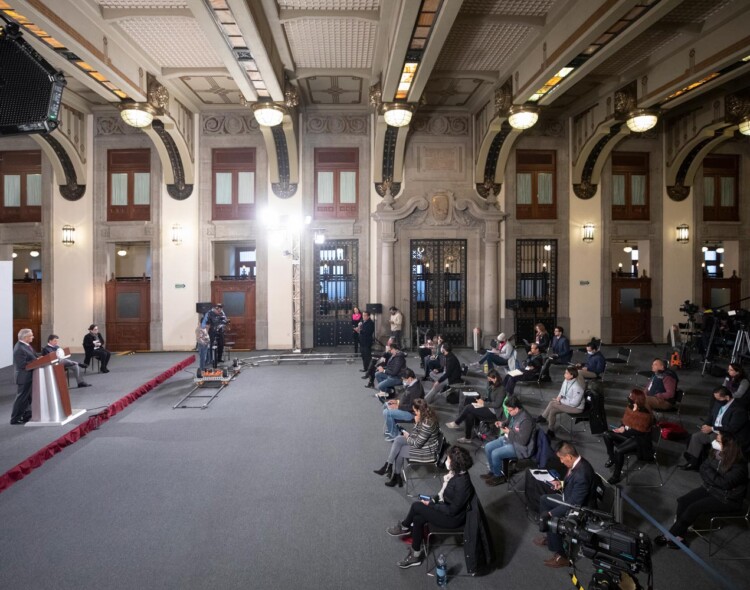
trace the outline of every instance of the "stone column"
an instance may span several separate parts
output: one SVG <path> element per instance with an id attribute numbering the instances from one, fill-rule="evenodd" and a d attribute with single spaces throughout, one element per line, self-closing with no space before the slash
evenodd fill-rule
<path id="1" fill-rule="evenodd" d="M 498 223 L 495 219 L 485 223 L 484 250 L 484 269 L 483 278 L 484 284 L 483 297 L 484 301 L 482 319 L 482 329 L 484 334 L 495 334 L 499 329 L 499 311 L 498 306 L 499 302 L 498 283 L 498 245 L 500 240 L 498 233 Z"/>
<path id="2" fill-rule="evenodd" d="M 395 223 L 392 221 L 383 221 L 380 235 L 381 247 L 381 267 L 380 286 L 379 293 L 380 297 L 379 302 L 383 304 L 386 308 L 395 304 L 395 283 L 394 260 L 394 245 L 396 241 L 395 228 Z M 385 318 L 385 311 L 383 315 Z"/>

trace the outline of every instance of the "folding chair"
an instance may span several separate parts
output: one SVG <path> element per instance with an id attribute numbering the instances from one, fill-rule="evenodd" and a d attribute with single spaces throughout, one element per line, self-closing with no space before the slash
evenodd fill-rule
<path id="1" fill-rule="evenodd" d="M 438 442 L 438 451 L 435 457 L 428 460 L 421 460 L 409 458 L 404 463 L 402 471 L 402 475 L 405 485 L 405 489 L 407 497 L 415 497 L 414 493 L 415 489 L 414 482 L 431 479 L 436 479 L 440 473 L 445 460 L 445 456 L 450 445 L 442 432 L 440 432 Z M 414 477 L 417 467 L 423 467 L 432 468 L 433 473 L 432 477 Z"/>
<path id="2" fill-rule="evenodd" d="M 515 385 L 517 389 L 520 386 L 527 386 L 536 387 L 539 393 L 540 401 L 544 402 L 544 397 L 542 393 L 542 383 L 550 379 L 549 369 L 552 363 L 552 358 L 546 358 L 536 380 L 532 381 L 517 381 Z"/>
<path id="3" fill-rule="evenodd" d="M 665 482 L 662 475 L 661 468 L 658 459 L 658 453 L 663 439 L 661 435 L 661 429 L 658 425 L 654 425 L 651 430 L 651 435 L 653 451 L 652 457 L 653 463 L 656 469 L 659 483 L 649 484 L 630 484 L 630 478 L 633 474 L 645 471 L 652 463 L 643 461 L 637 458 L 637 454 L 628 454 L 625 459 L 623 470 L 625 477 L 625 484 L 631 487 L 662 487 Z"/>
<path id="4" fill-rule="evenodd" d="M 433 538 L 443 538 L 456 537 L 456 542 L 450 546 L 457 547 L 461 547 L 464 543 L 464 526 L 454 529 L 444 528 L 431 524 L 425 525 L 426 533 L 424 537 L 425 541 L 425 558 L 426 572 L 428 576 L 434 576 L 433 570 L 437 567 L 437 557 L 433 556 L 432 561 L 432 566 L 430 566 L 430 556 L 434 550 L 433 547 L 434 543 Z M 460 554 L 463 559 L 463 550 Z"/>
<path id="5" fill-rule="evenodd" d="M 653 411 L 656 421 L 659 422 L 664 418 L 663 414 L 675 414 L 680 424 L 683 425 L 681 417 L 681 407 L 684 399 L 685 393 L 682 389 L 676 389 L 674 398 L 672 399 L 673 407 L 668 409 L 656 410 Z"/>
<path id="6" fill-rule="evenodd" d="M 590 421 L 593 402 L 592 399 L 592 393 L 586 389 L 585 394 L 585 402 L 583 411 L 577 414 L 562 413 L 558 415 L 558 418 L 562 427 L 568 434 L 570 436 L 571 442 L 575 442 L 575 433 L 576 435 L 575 424 L 584 423 L 584 429 L 580 432 L 585 432 L 585 423 Z M 566 416 L 568 419 L 568 426 L 566 427 L 563 422 Z"/>
<path id="7" fill-rule="evenodd" d="M 722 549 L 730 544 L 735 548 L 742 557 L 719 557 L 716 559 L 727 560 L 750 560 L 750 553 L 747 552 L 747 542 L 741 543 L 734 542 L 741 533 L 738 533 L 723 541 L 719 544 L 714 542 L 715 533 L 723 529 L 723 524 L 736 522 L 744 526 L 745 529 L 750 529 L 750 499 L 746 498 L 745 503 L 748 505 L 743 514 L 740 510 L 736 515 L 717 515 L 709 518 L 709 529 L 700 529 L 693 527 L 689 529 L 709 544 L 709 557 L 713 557 Z"/>
<path id="8" fill-rule="evenodd" d="M 619 347 L 616 357 L 608 358 L 610 357 L 605 358 L 608 365 L 610 364 L 614 366 L 628 366 L 630 357 L 632 353 L 632 349 L 624 347 Z"/>

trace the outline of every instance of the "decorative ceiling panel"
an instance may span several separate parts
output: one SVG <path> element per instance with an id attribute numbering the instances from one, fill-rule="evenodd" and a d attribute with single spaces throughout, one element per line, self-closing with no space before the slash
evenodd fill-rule
<path id="1" fill-rule="evenodd" d="M 378 10 L 380 6 L 380 0 L 284 0 L 278 0 L 279 9 L 286 10 Z"/>
<path id="2" fill-rule="evenodd" d="M 169 67 L 175 68 L 222 67 L 223 63 L 212 47 L 196 20 L 189 17 L 137 17 L 122 20 L 117 23 L 132 40 L 162 68 Z"/>
<path id="3" fill-rule="evenodd" d="M 203 104 L 213 105 L 240 104 L 241 94 L 233 79 L 229 77 L 221 77 L 219 76 L 209 77 L 186 76 L 179 78 L 193 94 L 194 93 Z"/>
<path id="4" fill-rule="evenodd" d="M 517 58 L 514 53 L 525 40 L 532 29 L 526 26 L 515 24 L 489 24 L 479 25 L 458 23 L 453 27 L 440 55 L 436 66 L 436 70 L 454 70 L 498 71 L 505 63 Z"/>
<path id="5" fill-rule="evenodd" d="M 461 8 L 461 13 L 475 15 L 499 15 L 528 16 L 545 16 L 554 4 L 556 0 L 465 0 Z"/>
<path id="6" fill-rule="evenodd" d="M 313 104 L 324 104 L 328 105 L 337 104 L 360 104 L 362 101 L 362 96 L 363 80 L 358 77 L 346 76 L 317 76 L 307 78 L 303 81 L 307 86 L 308 93 Z"/>
<path id="7" fill-rule="evenodd" d="M 483 84 L 483 80 L 469 78 L 465 79 L 444 78 L 442 79 L 431 79 L 427 84 L 425 91 L 426 98 L 428 106 L 464 106 L 471 98 L 474 93 Z"/>
<path id="8" fill-rule="evenodd" d="M 700 24 L 718 12 L 731 3 L 731 0 L 686 0 L 681 4 L 667 14 L 662 20 L 664 23 L 675 24 Z"/>
<path id="9" fill-rule="evenodd" d="M 303 68 L 346 69 L 367 68 L 371 67 L 378 26 L 375 22 L 346 18 L 339 19 L 297 19 L 285 23 L 284 28 L 291 47 L 294 60 L 297 66 Z"/>
<path id="10" fill-rule="evenodd" d="M 103 8 L 108 9 L 178 9 L 187 7 L 187 0 L 95 0 L 98 5 Z"/>
<path id="11" fill-rule="evenodd" d="M 615 76 L 644 60 L 682 35 L 679 31 L 666 31 L 662 29 L 651 29 L 637 37 L 625 47 L 617 52 L 595 69 L 594 74 Z"/>

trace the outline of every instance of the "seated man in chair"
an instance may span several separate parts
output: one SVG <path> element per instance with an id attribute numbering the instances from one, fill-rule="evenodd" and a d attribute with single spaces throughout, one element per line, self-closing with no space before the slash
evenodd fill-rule
<path id="1" fill-rule="evenodd" d="M 445 369 L 439 376 L 435 375 L 435 381 L 432 387 L 425 397 L 428 404 L 434 403 L 440 393 L 448 388 L 443 385 L 447 381 L 448 385 L 453 385 L 458 383 L 462 383 L 463 371 L 459 360 L 452 351 L 452 345 L 446 341 L 442 346 L 442 353 L 445 358 Z"/>
<path id="2" fill-rule="evenodd" d="M 91 385 L 84 381 L 81 375 L 80 368 L 84 366 L 82 363 L 80 364 L 68 358 L 60 359 L 60 364 L 67 370 L 72 371 L 76 379 L 77 385 L 79 387 L 88 387 Z M 48 337 L 47 345 L 41 350 L 44 355 L 55 352 L 60 348 L 59 343 L 59 336 L 52 334 Z"/>
<path id="3" fill-rule="evenodd" d="M 501 436 L 485 445 L 485 452 L 490 469 L 488 473 L 481 476 L 488 486 L 496 486 L 505 482 L 507 478 L 503 470 L 503 461 L 518 458 L 524 459 L 532 456 L 535 448 L 535 441 L 533 436 L 535 423 L 533 419 L 523 407 L 518 397 L 509 397 L 506 402 L 510 417 L 508 421 L 500 421 L 496 423 L 500 428 Z"/>
<path id="4" fill-rule="evenodd" d="M 586 363 L 575 365 L 579 372 L 579 378 L 583 380 L 590 379 L 597 379 L 605 372 L 606 366 L 606 360 L 600 350 L 600 340 L 592 339 L 586 346 L 587 358 Z"/>
<path id="5" fill-rule="evenodd" d="M 541 497 L 539 510 L 540 518 L 559 517 L 564 516 L 570 508 L 553 501 L 557 499 L 574 506 L 588 506 L 593 498 L 593 493 L 596 482 L 596 475 L 595 471 L 589 462 L 580 456 L 576 449 L 571 443 L 562 442 L 558 448 L 557 455 L 562 463 L 568 468 L 564 481 L 555 479 L 550 484 L 556 492 Z M 563 537 L 556 532 L 548 531 L 546 535 L 534 539 L 534 545 L 546 547 L 555 554 L 544 562 L 545 566 L 553 568 L 562 568 L 570 565 L 563 543 Z"/>
<path id="6" fill-rule="evenodd" d="M 521 374 L 516 376 L 508 374 L 502 382 L 508 396 L 513 395 L 516 383 L 520 381 L 535 381 L 538 379 L 544 363 L 544 360 L 538 345 L 535 343 L 530 343 L 530 350 Z"/>
<path id="7" fill-rule="evenodd" d="M 417 377 L 412 369 L 406 368 L 403 372 L 403 382 L 404 390 L 399 399 L 390 399 L 386 401 L 384 405 L 383 414 L 385 421 L 384 432 L 387 439 L 395 439 L 399 434 L 399 430 L 395 421 L 413 421 L 415 416 L 412 410 L 415 400 L 420 399 L 424 397 L 424 392 L 421 381 Z"/>
<path id="8" fill-rule="evenodd" d="M 378 367 L 374 375 L 379 390 L 390 397 L 394 387 L 401 384 L 401 376 L 402 372 L 406 366 L 406 358 L 404 352 L 400 350 L 400 345 L 392 338 L 389 342 L 389 348 L 390 356 L 384 366 Z"/>

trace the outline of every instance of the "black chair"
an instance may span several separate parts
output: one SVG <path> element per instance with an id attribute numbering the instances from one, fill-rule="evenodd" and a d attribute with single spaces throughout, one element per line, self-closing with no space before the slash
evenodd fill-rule
<path id="1" fill-rule="evenodd" d="M 663 439 L 661 429 L 658 425 L 654 425 L 651 430 L 652 454 L 648 462 L 638 459 L 637 454 L 633 453 L 626 456 L 623 471 L 625 478 L 625 484 L 631 487 L 662 487 L 665 482 L 662 475 L 661 467 L 658 460 L 658 453 Z M 634 484 L 630 482 L 630 478 L 636 473 L 643 472 L 647 469 L 649 465 L 654 465 L 656 469 L 658 477 L 658 483 Z"/>
<path id="2" fill-rule="evenodd" d="M 439 433 L 438 450 L 435 457 L 428 460 L 423 460 L 408 458 L 404 463 L 402 471 L 402 478 L 404 479 L 406 495 L 413 498 L 415 489 L 414 482 L 429 479 L 436 479 L 441 472 L 445 461 L 445 457 L 450 446 L 442 432 Z M 417 468 L 424 467 L 432 469 L 433 474 L 431 478 L 427 477 L 414 477 Z M 406 476 L 411 474 L 411 478 Z"/>
<path id="3" fill-rule="evenodd" d="M 690 530 L 703 540 L 707 542 L 709 546 L 709 557 L 713 557 L 722 549 L 728 546 L 734 548 L 739 556 L 718 557 L 717 559 L 726 560 L 750 560 L 750 554 L 747 550 L 747 542 L 741 543 L 735 542 L 740 532 L 718 543 L 714 543 L 714 539 L 719 531 L 723 529 L 725 524 L 737 523 L 742 526 L 745 530 L 750 529 L 750 498 L 745 499 L 746 508 L 733 515 L 729 514 L 712 516 L 709 520 L 709 528 L 705 529 L 690 527 Z"/>
<path id="4" fill-rule="evenodd" d="M 590 421 L 593 404 L 593 395 L 588 389 L 585 393 L 585 402 L 583 411 L 577 414 L 571 414 L 563 413 L 559 415 L 561 426 L 562 424 L 564 430 L 569 434 L 572 443 L 575 441 L 575 433 L 576 435 L 575 425 L 582 423 L 584 424 L 584 428 L 582 432 L 585 432 L 585 423 Z M 567 429 L 564 425 L 562 421 L 566 416 L 569 420 Z"/>
<path id="5" fill-rule="evenodd" d="M 624 347 L 619 347 L 616 357 L 609 357 L 605 358 L 608 365 L 610 364 L 614 366 L 628 366 L 630 357 L 632 353 L 632 349 Z"/>
<path id="6" fill-rule="evenodd" d="M 551 381 L 550 373 L 550 369 L 553 359 L 549 358 L 546 358 L 538 375 L 536 380 L 530 381 L 517 381 L 515 387 L 524 386 L 529 386 L 536 387 L 539 393 L 540 401 L 545 401 L 542 392 L 542 383 L 549 381 Z"/>
<path id="7" fill-rule="evenodd" d="M 653 412 L 657 422 L 662 421 L 664 414 L 675 414 L 680 424 L 684 426 L 682 422 L 681 413 L 681 409 L 685 394 L 684 390 L 676 389 L 675 394 L 672 400 L 672 407 L 667 409 L 654 410 Z"/>

